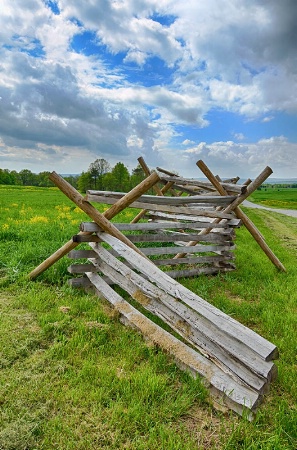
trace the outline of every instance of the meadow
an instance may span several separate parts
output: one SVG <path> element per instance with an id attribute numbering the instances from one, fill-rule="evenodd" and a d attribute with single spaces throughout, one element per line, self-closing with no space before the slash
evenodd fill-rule
<path id="1" fill-rule="evenodd" d="M 249 199 L 250 200 L 262 205 L 268 207 L 283 209 L 297 209 L 297 188 L 293 188 L 282 186 L 272 185 L 266 184 L 251 195 Z"/>
<path id="2" fill-rule="evenodd" d="M 0 186 L 0 450 L 67 449 L 142 449 L 191 450 L 196 449 L 297 450 L 297 294 L 297 219 L 262 210 L 244 209 L 265 237 L 268 244 L 287 269 L 286 273 L 279 272 L 266 257 L 244 227 L 236 231 L 236 271 L 221 275 L 180 280 L 186 286 L 225 312 L 251 328 L 278 346 L 281 356 L 277 362 L 279 374 L 258 410 L 255 419 L 251 422 L 228 411 L 219 411 L 213 408 L 207 390 L 200 381 L 179 370 L 168 356 L 159 349 L 146 344 L 136 332 L 123 326 L 108 305 L 93 295 L 72 288 L 67 284 L 69 260 L 65 257 L 33 281 L 28 280 L 29 272 L 77 233 L 80 222 L 88 218 L 56 188 Z M 252 195 L 255 201 L 270 202 L 268 206 L 289 209 L 288 202 L 296 208 L 296 189 L 292 189 L 292 201 L 280 190 L 269 191 L 259 190 Z M 130 221 L 136 213 L 127 209 L 116 217 L 115 221 Z"/>

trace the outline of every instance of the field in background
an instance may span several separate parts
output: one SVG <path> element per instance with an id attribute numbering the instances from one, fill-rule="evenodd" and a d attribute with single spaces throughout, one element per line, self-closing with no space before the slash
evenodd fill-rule
<path id="1" fill-rule="evenodd" d="M 276 186 L 267 184 L 262 187 L 253 193 L 249 198 L 249 200 L 262 205 L 268 207 L 283 209 L 297 209 L 297 188 L 281 187 Z"/>
<path id="2" fill-rule="evenodd" d="M 218 412 L 212 408 L 206 390 L 200 383 L 177 369 L 168 356 L 155 348 L 147 346 L 139 335 L 121 325 L 106 304 L 80 290 L 73 290 L 67 285 L 69 261 L 65 257 L 33 282 L 27 281 L 27 274 L 77 232 L 79 223 L 88 217 L 55 188 L 6 187 L 0 186 L 0 384 L 0 449 L 136 449 L 256 449 L 297 449 L 297 343 L 296 339 L 297 319 L 297 269 L 296 265 L 297 245 L 297 219 L 259 210 L 244 209 L 266 238 L 268 244 L 287 268 L 287 274 L 277 271 L 244 228 L 237 230 L 236 271 L 224 275 L 181 280 L 184 285 L 276 344 L 280 349 L 279 374 L 252 423 L 229 412 Z M 253 201 L 274 201 L 264 205 L 290 209 L 284 202 L 295 205 L 296 198 L 289 201 L 289 190 L 260 190 L 253 195 Z M 129 222 L 136 213 L 127 209 L 114 220 Z"/>

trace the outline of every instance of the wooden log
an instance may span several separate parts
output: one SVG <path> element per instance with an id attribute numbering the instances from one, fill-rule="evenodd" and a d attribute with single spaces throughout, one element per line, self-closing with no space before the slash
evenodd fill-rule
<path id="1" fill-rule="evenodd" d="M 87 264 L 74 264 L 70 265 L 67 269 L 69 273 L 74 274 L 83 274 L 86 272 L 96 272 L 97 270 L 95 266 L 94 268 L 94 265 L 90 263 L 85 263 Z"/>
<path id="2" fill-rule="evenodd" d="M 253 192 L 271 175 L 272 171 L 271 167 L 266 167 L 261 173 L 252 183 L 247 186 L 246 190 L 235 199 L 232 203 L 223 210 L 224 213 L 229 213 L 234 210 Z M 206 229 L 202 231 L 201 230 L 201 234 L 206 234 L 210 232 L 211 230 Z M 218 218 L 213 221 L 213 223 L 218 223 L 220 222 L 220 218 Z M 185 256 L 182 254 L 177 254 L 176 258 Z M 189 243 L 189 245 L 194 245 L 195 243 L 194 241 Z M 214 178 L 216 181 L 216 184 L 221 184 L 217 181 L 214 176 Z"/>
<path id="3" fill-rule="evenodd" d="M 134 218 L 131 222 L 131 224 L 139 222 L 140 219 L 144 217 L 147 211 L 146 209 L 142 209 Z M 166 184 L 161 190 L 163 196 L 171 187 L 173 183 L 166 183 Z"/>
<path id="4" fill-rule="evenodd" d="M 138 161 L 144 172 L 147 177 L 150 176 L 151 172 L 148 167 L 143 157 L 139 157 L 138 160 Z M 153 187 L 153 190 L 156 192 L 157 196 L 162 196 L 163 194 L 160 188 L 155 184 Z"/>
<path id="5" fill-rule="evenodd" d="M 167 191 L 171 189 L 173 183 L 169 182 L 161 189 L 157 185 L 154 185 L 154 189 L 158 197 L 159 196 L 163 196 Z M 150 175 L 150 171 L 143 158 L 141 157 L 137 159 L 147 177 L 148 176 Z M 146 213 L 146 209 L 142 209 L 134 218 L 131 222 L 132 223 L 136 223 L 144 217 Z"/>
<path id="6" fill-rule="evenodd" d="M 145 217 L 152 220 L 158 220 L 159 223 L 166 222 L 170 220 L 177 223 L 180 223 L 180 221 L 187 221 L 187 223 L 201 223 L 200 221 L 209 223 L 209 228 L 217 228 L 216 224 L 221 222 L 220 221 L 216 222 L 212 221 L 210 217 L 200 216 L 196 216 L 177 214 L 173 214 L 158 212 L 149 211 Z M 236 228 L 242 225 L 240 219 L 232 218 L 225 222 L 223 219 L 224 226 L 232 227 Z"/>
<path id="7" fill-rule="evenodd" d="M 223 255 L 203 256 L 189 256 L 184 258 L 176 259 L 172 258 L 162 259 L 157 259 L 153 261 L 156 266 L 161 266 L 170 265 L 168 266 L 187 264 L 185 265 L 202 264 L 208 264 L 219 263 L 225 261 L 234 260 L 235 256 L 232 252 L 227 252 Z"/>
<path id="8" fill-rule="evenodd" d="M 160 205 L 153 203 L 146 203 L 138 201 L 135 201 L 128 206 L 132 208 L 142 209 L 146 209 L 150 211 L 166 212 L 178 214 L 190 215 L 214 218 L 218 217 L 222 219 L 231 219 L 235 216 L 232 214 L 219 211 L 215 211 L 213 208 L 210 210 L 194 207 L 178 206 L 164 205 Z M 114 198 L 109 198 L 101 197 L 100 202 L 104 203 L 113 204 L 118 201 Z M 92 195 L 88 195 L 87 197 L 89 201 L 95 201 Z M 97 201 L 100 198 L 96 196 Z"/>
<path id="9" fill-rule="evenodd" d="M 230 264 L 225 266 L 202 267 L 198 267 L 194 269 L 189 269 L 169 270 L 165 272 L 165 273 L 172 278 L 175 279 L 194 277 L 202 275 L 214 275 L 219 273 L 223 273 L 233 271 L 235 267 L 235 266 Z"/>
<path id="10" fill-rule="evenodd" d="M 160 327 L 151 321 L 133 307 L 127 302 L 100 278 L 97 274 L 91 273 L 86 274 L 97 290 L 98 295 L 110 302 L 120 315 L 120 320 L 126 325 L 130 326 L 140 332 L 148 340 L 164 350 L 173 357 L 177 365 L 184 370 L 188 370 L 195 378 L 199 373 L 210 385 L 210 392 L 220 404 L 225 405 L 239 414 L 241 414 L 248 409 L 254 411 L 260 402 L 261 398 L 255 390 L 246 387 L 232 379 L 229 375 L 225 373 L 212 362 L 195 351 L 177 339 Z"/>
<path id="11" fill-rule="evenodd" d="M 195 179 L 190 179 L 184 178 L 174 175 L 170 175 L 166 177 L 161 177 L 161 181 L 166 182 L 170 182 L 170 181 L 175 183 L 175 185 L 187 186 L 193 186 L 202 188 L 206 190 L 212 191 L 216 190 L 212 184 L 211 183 L 203 182 L 199 181 Z M 234 193 L 243 193 L 246 189 L 246 185 L 236 185 L 232 183 L 228 183 L 222 182 L 222 184 L 227 191 Z M 160 169 L 158 166 L 157 170 L 160 171 Z"/>
<path id="12" fill-rule="evenodd" d="M 103 214 L 96 210 L 90 203 L 86 202 L 82 195 L 78 192 L 67 182 L 64 179 L 54 172 L 52 172 L 49 177 L 59 188 L 64 194 L 85 212 L 103 229 L 117 236 L 131 246 L 138 252 L 141 252 L 131 243 L 127 243 L 131 242 L 111 224 L 108 219 L 110 219 L 124 209 L 137 198 L 153 186 L 159 179 L 158 175 L 154 172 L 136 187 Z M 30 273 L 28 278 L 34 279 L 77 246 L 78 244 L 71 239 Z"/>
<path id="13" fill-rule="evenodd" d="M 152 242 L 150 243 L 161 242 L 172 243 L 177 240 L 181 242 L 190 242 L 194 240 L 198 242 L 214 243 L 227 245 L 231 240 L 231 236 L 229 235 L 217 233 L 210 233 L 206 235 L 193 234 L 187 233 L 169 233 L 171 234 L 164 233 L 160 233 L 146 234 L 142 233 L 137 235 L 133 234 L 126 235 L 132 243 L 141 242 Z M 98 242 L 98 237 L 97 240 L 93 239 L 90 241 L 94 242 Z"/>
<path id="14" fill-rule="evenodd" d="M 184 246 L 178 245 L 180 246 L 164 247 L 163 246 L 157 247 L 141 247 L 142 254 L 147 256 L 160 255 L 178 254 L 178 252 L 182 252 L 183 255 L 190 253 L 192 254 L 199 253 L 230 251 L 234 250 L 236 248 L 235 246 L 228 243 L 224 245 L 199 245 L 197 244 L 193 246 L 184 245 Z"/>
<path id="15" fill-rule="evenodd" d="M 77 234 L 72 237 L 73 242 L 79 244 L 77 243 L 90 242 L 100 242 L 100 240 L 98 237 L 98 236 L 90 234 Z"/>
<path id="16" fill-rule="evenodd" d="M 92 250 L 89 250 L 85 249 L 83 250 L 73 250 L 69 252 L 68 257 L 71 259 L 83 259 L 92 258 L 96 257 L 96 253 Z"/>
<path id="17" fill-rule="evenodd" d="M 170 197 L 160 196 L 146 195 L 142 195 L 136 200 L 139 202 L 151 204 L 164 205 L 179 206 L 186 205 L 188 206 L 201 205 L 213 207 L 213 205 L 217 206 L 221 206 L 228 205 L 233 202 L 237 197 L 228 195 L 224 196 L 220 196 L 214 195 L 215 196 L 195 195 L 187 197 Z M 125 193 L 121 192 L 109 191 L 102 191 L 88 190 L 86 199 L 96 201 L 96 198 L 98 198 L 100 203 L 109 203 L 109 199 L 115 199 L 117 200 L 124 197 Z"/>
<path id="18" fill-rule="evenodd" d="M 168 222 L 164 222 L 136 223 L 135 224 L 129 223 L 112 223 L 118 230 L 125 231 L 143 231 L 170 230 L 194 230 L 208 228 L 212 226 L 210 222 L 196 222 L 192 223 L 178 222 L 166 221 Z M 96 223 L 92 222 L 82 222 L 80 225 L 80 231 L 87 232 L 97 232 L 102 230 Z M 220 223 L 212 225 L 215 229 L 226 229 L 226 224 Z M 228 227 L 230 224 L 235 222 L 232 220 L 228 222 Z M 240 222 L 236 219 L 236 223 Z"/>
<path id="19" fill-rule="evenodd" d="M 274 363 L 266 362 L 247 345 L 234 339 L 224 332 L 210 320 L 183 304 L 177 299 L 150 282 L 150 272 L 146 273 L 147 279 L 137 274 L 99 245 L 91 244 L 94 251 L 98 253 L 99 258 L 93 265 L 127 292 L 146 309 L 161 318 L 190 343 L 195 346 L 206 355 L 211 358 L 231 372 L 235 378 L 239 377 L 244 382 L 257 390 L 262 391 L 268 379 L 273 376 L 275 369 Z M 217 309 L 217 316 L 222 313 Z M 159 277 L 164 277 L 162 272 Z"/>
<path id="20" fill-rule="evenodd" d="M 89 279 L 85 276 L 83 277 L 74 278 L 69 280 L 68 279 L 68 283 L 71 287 L 76 288 L 82 288 L 86 289 L 93 285 L 92 284 Z"/>
<path id="21" fill-rule="evenodd" d="M 264 360 L 269 361 L 278 357 L 278 351 L 276 346 L 246 327 L 208 303 L 200 297 L 175 281 L 157 268 L 154 264 L 133 251 L 123 243 L 106 233 L 98 233 L 99 237 L 111 246 L 118 254 L 126 259 L 137 270 L 144 274 L 149 274 L 151 282 L 155 282 L 159 287 L 170 295 L 180 299 L 183 302 L 199 313 L 209 318 L 211 322 L 217 325 L 220 329 L 228 334 L 238 341 L 242 342 L 247 345 Z"/>
<path id="22" fill-rule="evenodd" d="M 242 222 L 266 255 L 275 266 L 282 271 L 286 272 L 286 269 L 269 247 L 261 234 L 257 229 L 253 223 L 239 207 L 237 206 L 233 208 L 236 215 Z M 211 181 L 221 195 L 225 195 L 226 191 L 222 185 L 216 180 L 212 173 L 203 161 L 199 160 L 197 163 L 197 165 L 207 178 Z M 250 186 L 254 183 L 252 183 L 247 187 L 247 191 L 250 191 Z"/>

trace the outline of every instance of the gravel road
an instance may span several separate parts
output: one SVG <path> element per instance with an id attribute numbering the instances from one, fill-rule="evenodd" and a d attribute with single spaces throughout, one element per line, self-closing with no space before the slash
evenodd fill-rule
<path id="1" fill-rule="evenodd" d="M 259 205 L 251 202 L 247 200 L 246 199 L 243 203 L 243 206 L 249 207 L 251 208 L 262 209 L 270 211 L 275 212 L 289 216 L 297 218 L 297 210 L 279 209 L 271 208 Z"/>

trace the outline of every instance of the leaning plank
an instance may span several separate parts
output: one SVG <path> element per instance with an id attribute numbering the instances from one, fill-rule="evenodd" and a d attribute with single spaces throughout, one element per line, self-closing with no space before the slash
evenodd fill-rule
<path id="1" fill-rule="evenodd" d="M 85 212 L 103 229 L 123 240 L 129 245 L 137 251 L 140 252 L 129 240 L 108 221 L 128 206 L 136 199 L 152 187 L 159 179 L 157 174 L 153 173 L 147 178 L 123 197 L 103 214 L 96 210 L 92 205 L 85 201 L 81 194 L 66 181 L 55 172 L 52 172 L 49 177 L 59 188 L 64 194 Z M 77 243 L 71 239 L 30 273 L 28 278 L 34 279 L 77 246 Z"/>
<path id="2" fill-rule="evenodd" d="M 125 258 L 134 268 L 145 274 L 149 274 L 151 281 L 156 283 L 160 288 L 189 306 L 202 315 L 203 315 L 220 328 L 235 339 L 247 345 L 264 360 L 269 361 L 278 357 L 278 351 L 275 345 L 271 343 L 259 335 L 222 312 L 168 276 L 157 268 L 152 262 L 145 259 L 133 251 L 123 243 L 106 233 L 98 233 L 98 236 L 107 243 L 112 246 L 115 251 L 121 256 Z"/>
<path id="3" fill-rule="evenodd" d="M 92 247 L 99 256 L 99 260 L 92 261 L 95 267 L 124 289 L 145 308 L 160 317 L 188 341 L 209 357 L 216 359 L 217 363 L 222 365 L 228 370 L 232 372 L 235 377 L 239 377 L 242 381 L 259 390 L 263 389 L 268 378 L 272 378 L 276 367 L 270 362 L 263 361 L 247 344 L 236 341 L 208 319 L 187 306 L 135 272 L 114 257 L 100 245 L 93 244 Z M 239 354 L 241 361 L 237 360 Z M 151 273 L 147 273 L 148 279 Z"/>
<path id="4" fill-rule="evenodd" d="M 121 321 L 142 333 L 144 337 L 170 354 L 174 359 L 177 365 L 184 370 L 188 370 L 193 376 L 201 375 L 210 386 L 210 392 L 219 402 L 240 414 L 247 410 L 254 411 L 259 403 L 261 398 L 255 390 L 242 385 L 234 380 L 220 369 L 211 361 L 201 355 L 151 321 L 134 308 L 103 281 L 97 274 L 91 273 L 86 274 L 97 290 L 98 294 L 110 302 L 120 315 Z"/>

